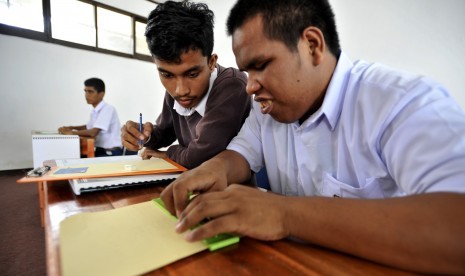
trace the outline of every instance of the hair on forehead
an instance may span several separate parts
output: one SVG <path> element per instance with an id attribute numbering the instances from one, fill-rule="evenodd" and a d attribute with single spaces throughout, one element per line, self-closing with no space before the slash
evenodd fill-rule
<path id="1" fill-rule="evenodd" d="M 203 56 L 209 57 L 212 53 L 214 44 L 214 35 L 213 31 L 214 23 L 214 15 L 207 5 L 202 3 L 168 1 L 158 5 L 149 15 L 145 34 L 147 43 L 152 56 L 161 60 L 178 63 L 180 62 L 180 56 L 190 50 L 201 50 Z"/>
<path id="2" fill-rule="evenodd" d="M 105 84 L 102 79 L 96 78 L 90 78 L 86 80 L 85 79 L 84 84 L 85 86 L 94 87 L 97 92 L 105 92 Z"/>

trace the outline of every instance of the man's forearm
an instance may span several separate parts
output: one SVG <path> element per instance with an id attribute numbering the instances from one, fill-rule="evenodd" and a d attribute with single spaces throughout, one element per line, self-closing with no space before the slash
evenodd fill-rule
<path id="1" fill-rule="evenodd" d="M 229 150 L 225 150 L 203 164 L 208 163 L 208 165 L 211 166 L 211 169 L 215 169 L 225 171 L 227 176 L 228 184 L 239 183 L 244 183 L 250 181 L 251 177 L 250 167 L 248 163 L 244 157 L 238 153 L 234 151 Z"/>
<path id="2" fill-rule="evenodd" d="M 286 219 L 287 231 L 291 235 L 310 242 L 392 266 L 419 272 L 432 273 L 444 273 L 461 274 L 465 273 L 465 241 L 462 236 L 465 231 L 465 195 L 450 193 L 432 193 L 396 198 L 379 200 L 309 197 L 288 198 L 286 206 L 287 212 Z"/>
<path id="3" fill-rule="evenodd" d="M 89 137 L 94 138 L 99 134 L 100 130 L 101 129 L 93 128 L 91 129 L 87 129 L 75 130 L 71 131 L 74 133 L 72 134 L 78 135 L 82 137 Z"/>
<path id="4" fill-rule="evenodd" d="M 69 126 L 68 128 L 72 129 L 70 130 L 75 130 L 79 131 L 81 130 L 85 130 L 87 129 L 86 125 L 81 125 L 79 126 Z"/>

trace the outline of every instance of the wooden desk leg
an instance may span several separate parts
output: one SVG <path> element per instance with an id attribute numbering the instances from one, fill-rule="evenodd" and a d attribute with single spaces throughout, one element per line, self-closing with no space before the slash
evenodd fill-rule
<path id="1" fill-rule="evenodd" d="M 44 210 L 45 206 L 44 199 L 44 188 L 45 182 L 43 181 L 39 181 L 38 184 L 39 201 L 40 209 L 41 222 L 41 226 L 44 227 Z"/>
<path id="2" fill-rule="evenodd" d="M 95 157 L 95 151 L 94 147 L 95 147 L 94 139 L 87 139 L 87 158 L 91 158 Z"/>

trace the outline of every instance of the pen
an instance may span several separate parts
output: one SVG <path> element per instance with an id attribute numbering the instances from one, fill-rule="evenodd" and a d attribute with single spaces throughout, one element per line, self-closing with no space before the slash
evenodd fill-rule
<path id="1" fill-rule="evenodd" d="M 140 125 L 139 123 L 139 130 L 141 134 L 142 132 L 142 113 L 140 113 L 139 121 Z M 140 146 L 142 146 L 142 140 L 141 138 L 139 142 Z"/>

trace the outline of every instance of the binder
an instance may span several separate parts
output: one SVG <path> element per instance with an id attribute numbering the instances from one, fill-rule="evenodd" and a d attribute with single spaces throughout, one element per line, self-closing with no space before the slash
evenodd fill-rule
<path id="1" fill-rule="evenodd" d="M 79 195 L 83 193 L 105 190 L 118 188 L 131 186 L 146 185 L 167 185 L 178 177 L 181 173 L 163 173 L 161 174 L 144 175 L 136 176 L 124 176 L 118 177 L 96 178 L 69 179 L 69 182 L 74 193 L 74 194 Z"/>
<path id="2" fill-rule="evenodd" d="M 142 160 L 140 156 L 134 155 L 129 156 L 123 156 L 69 159 L 60 159 L 53 162 L 43 162 L 47 165 L 51 165 L 51 169 L 44 175 L 36 177 L 31 177 L 27 176 L 20 179 L 16 182 L 23 183 L 79 179 L 101 178 L 127 176 L 136 176 L 156 174 L 179 173 L 188 169 L 167 158 L 162 159 L 158 158 L 154 158 L 147 160 Z"/>

